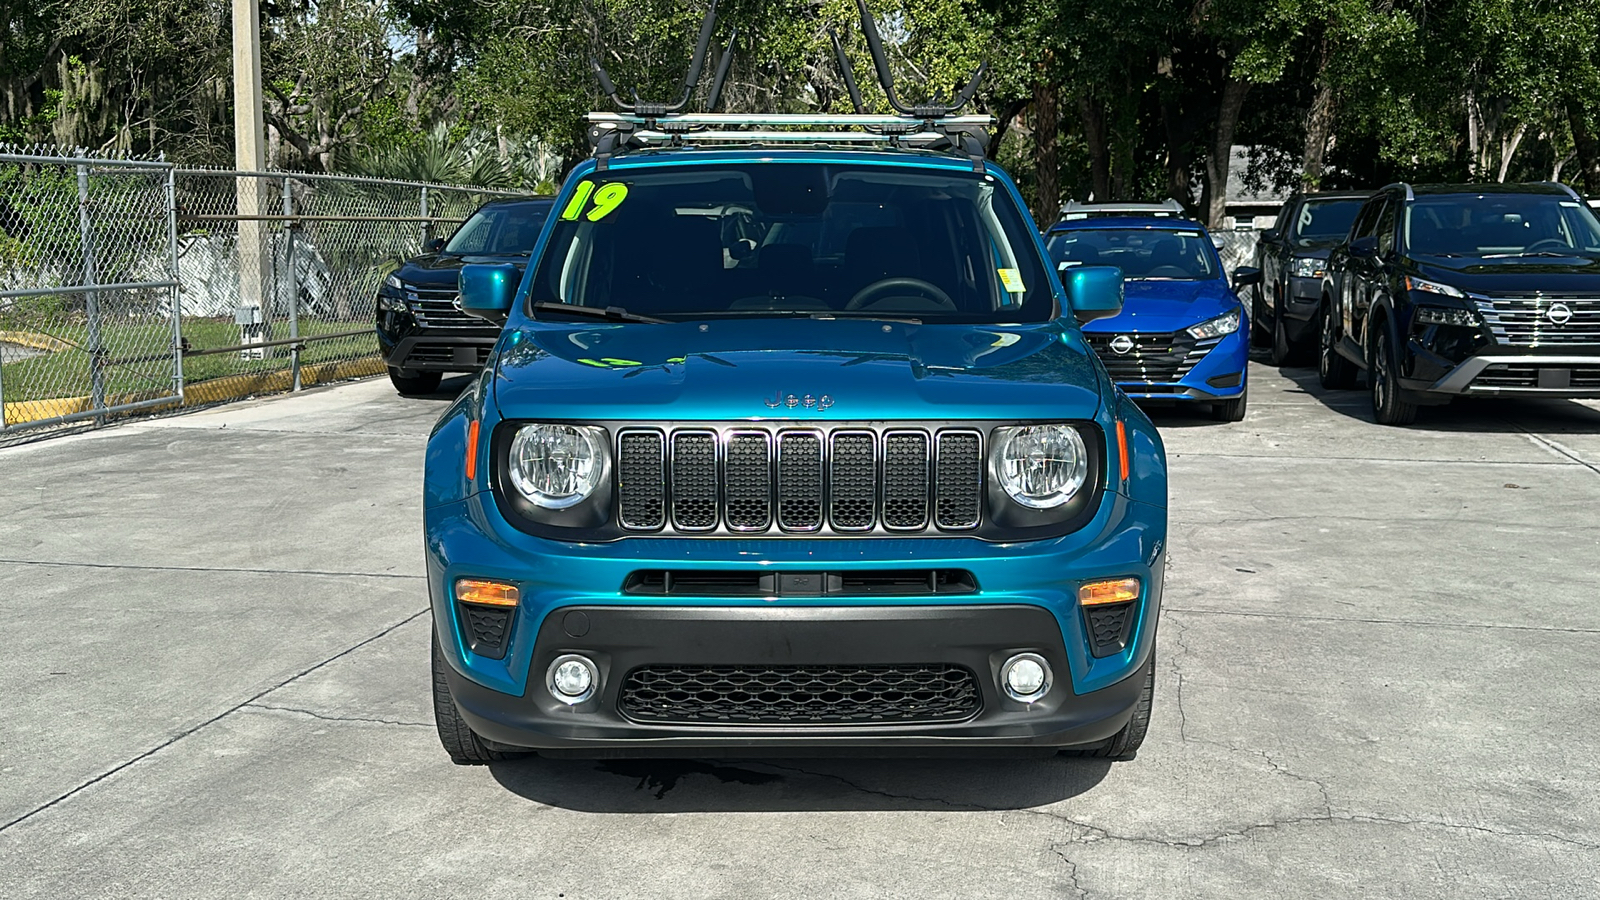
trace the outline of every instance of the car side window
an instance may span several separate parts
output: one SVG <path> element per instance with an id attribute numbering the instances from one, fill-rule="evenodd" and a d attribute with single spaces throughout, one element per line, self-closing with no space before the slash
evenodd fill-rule
<path id="1" fill-rule="evenodd" d="M 1385 256 L 1392 252 L 1395 246 L 1396 216 L 1396 205 L 1391 203 L 1385 205 L 1381 214 L 1378 219 L 1376 228 L 1377 252 L 1378 256 Z"/>
<path id="2" fill-rule="evenodd" d="M 1380 214 L 1384 211 L 1386 204 L 1386 197 L 1379 196 L 1369 200 L 1356 219 L 1349 237 L 1353 240 L 1374 234 Z"/>

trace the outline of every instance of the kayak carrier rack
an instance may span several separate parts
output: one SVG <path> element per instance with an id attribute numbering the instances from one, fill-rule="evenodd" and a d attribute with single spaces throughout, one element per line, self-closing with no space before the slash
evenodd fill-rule
<path id="1" fill-rule="evenodd" d="M 988 65 L 981 62 L 962 91 L 947 103 L 941 94 L 928 103 L 905 105 L 897 95 L 882 39 L 864 0 L 856 0 L 862 28 L 880 85 L 894 115 L 867 114 L 850 62 L 836 33 L 829 33 L 854 114 L 751 114 L 715 112 L 731 63 L 737 28 L 730 33 L 707 95 L 704 113 L 683 113 L 698 84 L 715 25 L 716 0 L 711 0 L 678 98 L 672 103 L 645 102 L 634 91 L 631 101 L 625 101 L 603 66 L 593 57 L 589 62 L 603 93 L 612 99 L 618 112 L 589 112 L 587 134 L 598 170 L 606 169 L 609 159 L 631 150 L 785 146 L 825 147 L 874 145 L 894 149 L 919 149 L 969 157 L 976 171 L 983 171 L 992 119 L 986 115 L 955 115 L 974 98 Z"/>

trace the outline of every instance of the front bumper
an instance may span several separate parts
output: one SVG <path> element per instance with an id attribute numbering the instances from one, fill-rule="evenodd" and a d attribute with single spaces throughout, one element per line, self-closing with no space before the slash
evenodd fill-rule
<path id="1" fill-rule="evenodd" d="M 1543 396 L 1557 398 L 1600 398 L 1600 352 L 1584 355 L 1566 355 L 1518 353 L 1514 352 L 1486 352 L 1466 359 L 1435 380 L 1402 380 L 1401 387 L 1414 392 L 1449 395 L 1497 396 Z"/>
<path id="2" fill-rule="evenodd" d="M 480 328 L 446 327 L 428 327 L 418 324 L 412 316 L 403 312 L 380 311 L 377 325 L 377 334 L 380 352 L 388 366 L 409 371 L 469 372 L 481 369 L 499 338 L 499 329 L 491 325 Z"/>
<path id="3" fill-rule="evenodd" d="M 1238 330 L 1225 336 L 1190 367 L 1179 369 L 1184 373 L 1175 380 L 1117 380 L 1118 387 L 1131 398 L 1138 400 L 1173 400 L 1183 402 L 1212 402 L 1237 398 L 1247 392 L 1248 341 L 1249 325 L 1245 321 Z"/>
<path id="4" fill-rule="evenodd" d="M 425 510 L 430 591 L 435 623 L 453 697 L 473 730 L 499 745 L 604 752 L 667 748 L 924 747 L 955 746 L 1038 747 L 1082 745 L 1108 738 L 1126 723 L 1143 685 L 1138 675 L 1151 658 L 1164 572 L 1165 511 L 1108 491 L 1091 524 L 1063 538 L 1015 544 L 990 544 L 973 538 L 753 539 L 630 538 L 603 544 L 570 544 L 533 537 L 511 528 L 485 493 Z M 982 695 L 976 712 L 958 721 L 881 724 L 730 725 L 638 721 L 619 704 L 619 688 L 631 670 L 650 663 L 680 665 L 951 664 L 971 670 Z M 644 596 L 623 591 L 630 574 L 641 570 L 686 568 L 705 571 L 768 570 L 790 573 L 957 567 L 973 573 L 977 593 L 906 596 Z M 448 593 L 460 576 L 514 581 L 522 592 L 498 659 L 471 651 L 460 609 Z M 1132 608 L 1122 648 L 1099 658 L 1075 592 L 1084 581 L 1130 576 L 1143 580 L 1143 596 Z M 1005 657 L 1027 651 L 1046 657 L 1057 686 L 1031 706 L 1011 701 L 997 688 L 996 671 Z M 601 667 L 601 687 L 593 698 L 573 707 L 555 700 L 544 683 L 549 663 L 563 653 L 582 653 Z"/>

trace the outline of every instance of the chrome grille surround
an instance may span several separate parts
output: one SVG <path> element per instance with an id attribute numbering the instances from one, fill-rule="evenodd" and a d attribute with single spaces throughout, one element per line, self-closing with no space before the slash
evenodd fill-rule
<path id="1" fill-rule="evenodd" d="M 688 425 L 673 427 L 624 426 L 616 431 L 613 447 L 618 473 L 615 521 L 626 533 L 773 535 L 897 533 L 958 533 L 977 529 L 982 525 L 987 473 L 985 432 L 977 428 L 903 427 L 841 423 L 836 426 L 778 423 L 765 427 L 743 423 L 720 426 Z M 660 473 L 666 484 L 640 483 L 646 473 Z"/>
<path id="2" fill-rule="evenodd" d="M 1539 296 L 1494 297 L 1474 294 L 1469 296 L 1497 343 L 1508 346 L 1533 347 L 1600 345 L 1600 296 L 1575 297 Z M 1549 316 L 1550 310 L 1558 305 L 1566 308 L 1571 315 L 1566 322 L 1559 324 Z"/>
<path id="3" fill-rule="evenodd" d="M 451 328 L 476 329 L 495 328 L 492 324 L 462 312 L 456 304 L 459 297 L 458 291 L 453 288 L 438 288 L 424 287 L 407 283 L 404 287 L 403 295 L 418 324 L 430 328 Z"/>
<path id="4" fill-rule="evenodd" d="M 1121 384 L 1152 384 L 1177 382 L 1186 376 L 1221 341 L 1221 337 L 1197 340 L 1184 331 L 1165 333 L 1091 332 L 1084 335 L 1114 382 Z M 1110 342 L 1119 335 L 1128 337 L 1135 345 L 1127 354 L 1118 354 L 1110 349 Z"/>

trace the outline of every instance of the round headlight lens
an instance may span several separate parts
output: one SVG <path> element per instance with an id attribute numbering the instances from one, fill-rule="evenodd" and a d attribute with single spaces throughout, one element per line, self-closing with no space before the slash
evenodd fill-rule
<path id="1" fill-rule="evenodd" d="M 598 429 L 557 424 L 535 424 L 522 427 L 513 439 L 509 452 L 509 478 L 515 488 L 534 504 L 549 509 L 566 509 L 586 499 L 598 486 L 604 472 L 604 446 Z"/>
<path id="2" fill-rule="evenodd" d="M 1049 509 L 1063 505 L 1073 498 L 1083 486 L 1088 474 L 1088 455 L 1083 439 L 1075 427 L 1055 424 L 1018 427 L 1004 433 L 996 450 L 995 463 L 996 475 L 1007 494 L 1020 505 L 1036 509 Z"/>

